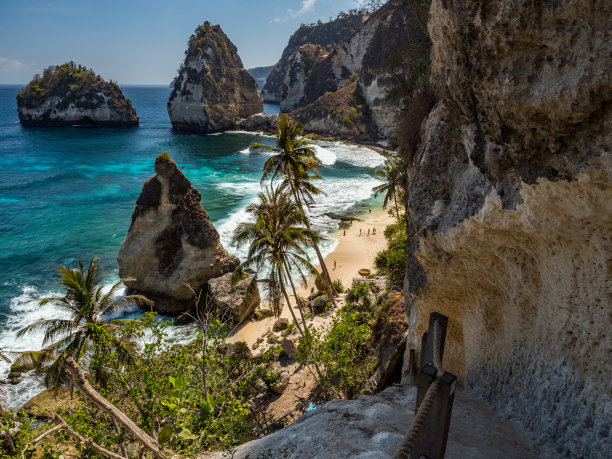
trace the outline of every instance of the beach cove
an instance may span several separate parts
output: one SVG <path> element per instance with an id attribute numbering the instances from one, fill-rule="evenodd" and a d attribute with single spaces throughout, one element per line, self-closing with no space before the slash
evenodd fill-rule
<path id="1" fill-rule="evenodd" d="M 0 241 L 3 251 L 0 255 L 0 348 L 4 350 L 36 350 L 42 347 L 42 334 L 32 334 L 17 340 L 16 332 L 30 323 L 60 314 L 51 306 L 39 307 L 37 299 L 59 290 L 57 269 L 60 265 L 75 266 L 80 258 L 86 263 L 94 256 L 100 257 L 106 278 L 105 283 L 110 284 L 118 279 L 116 256 L 129 226 L 134 205 L 144 181 L 152 175 L 154 157 L 165 149 L 173 155 L 181 169 L 202 195 L 202 203 L 229 251 L 240 257 L 244 254 L 231 247 L 231 235 L 237 224 L 247 218 L 245 209 L 262 189 L 259 182 L 262 166 L 269 155 L 248 151 L 252 141 L 274 144 L 271 137 L 253 133 L 235 132 L 203 136 L 175 133 L 172 129 L 164 108 L 170 88 L 128 86 L 123 89 L 137 109 L 140 117 L 140 127 L 111 129 L 72 128 L 26 129 L 19 125 L 13 99 L 20 86 L 1 86 L 0 91 L 0 151 L 4 162 L 0 174 Z M 324 256 L 338 246 L 338 269 L 331 274 L 334 279 L 345 269 L 340 257 L 343 245 L 329 235 L 339 227 L 339 221 L 320 215 L 331 212 L 343 215 L 363 215 L 380 207 L 380 200 L 372 197 L 372 187 L 379 184 L 374 172 L 385 159 L 374 150 L 332 141 L 315 141 L 315 149 L 323 164 L 320 171 L 325 179 L 318 184 L 325 193 L 312 209 L 313 225 L 325 237 L 320 246 Z M 3 385 L 8 407 L 20 406 L 43 389 L 39 377 L 29 373 L 22 376 L 19 385 Z M 188 328 L 173 327 L 178 339 L 187 339 L 191 333 Z M 9 370 L 9 364 L 0 361 L 0 379 L 5 379 Z M 123 313 L 126 318 L 140 313 L 137 309 Z M 382 226 L 376 239 L 383 242 Z M 267 106 L 265 110 L 274 111 L 275 106 Z"/>

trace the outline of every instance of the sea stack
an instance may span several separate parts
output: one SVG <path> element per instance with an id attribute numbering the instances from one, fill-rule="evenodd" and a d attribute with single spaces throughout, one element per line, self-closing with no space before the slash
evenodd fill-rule
<path id="1" fill-rule="evenodd" d="M 263 101 L 255 81 L 245 69 L 234 45 L 223 32 L 219 25 L 212 26 L 208 21 L 196 29 L 195 33 L 190 37 L 184 63 L 182 64 L 167 105 L 168 113 L 174 128 L 203 133 L 211 133 L 235 128 L 239 120 L 263 111 Z"/>
<path id="2" fill-rule="evenodd" d="M 83 125 L 101 127 L 134 126 L 139 125 L 139 119 L 129 99 L 126 98 L 117 83 L 105 81 L 92 70 L 72 62 L 46 68 L 42 76 L 38 75 L 24 88 L 19 91 L 16 97 L 20 123 L 25 126 L 62 126 Z"/>
<path id="3" fill-rule="evenodd" d="M 234 270 L 239 263 L 238 258 L 229 254 L 221 244 L 219 235 L 201 204 L 201 196 L 167 153 L 163 153 L 155 159 L 155 175 L 145 182 L 132 216 L 132 223 L 118 255 L 119 273 L 122 278 L 134 278 L 125 284 L 130 291 L 143 294 L 154 301 L 153 310 L 164 313 L 180 313 L 193 306 L 193 293 L 186 283 L 196 292 L 207 291 L 209 280 Z"/>

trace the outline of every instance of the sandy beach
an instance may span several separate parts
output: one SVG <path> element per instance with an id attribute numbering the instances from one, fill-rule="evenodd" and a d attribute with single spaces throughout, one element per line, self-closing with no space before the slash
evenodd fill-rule
<path id="1" fill-rule="evenodd" d="M 339 241 L 335 249 L 324 258 L 332 280 L 339 279 L 345 288 L 350 288 L 353 278 L 359 277 L 357 270 L 364 268 L 375 271 L 374 261 L 376 254 L 386 247 L 386 241 L 384 237 L 384 229 L 394 222 L 394 218 L 388 214 L 388 211 L 378 208 L 360 217 L 364 221 L 355 221 L 345 230 L 340 230 L 330 235 Z M 258 321 L 247 321 L 240 325 L 231 336 L 230 341 L 244 341 L 250 346 L 272 326 L 275 320 L 274 318 L 268 318 Z M 311 279 L 306 287 L 300 285 L 299 295 L 307 296 L 314 285 L 314 279 Z M 291 321 L 291 314 L 286 304 L 280 317 L 286 317 Z M 298 309 L 294 307 L 295 314 L 299 317 Z M 291 295 L 292 304 L 295 304 L 293 295 Z M 375 227 L 377 234 L 372 234 Z"/>

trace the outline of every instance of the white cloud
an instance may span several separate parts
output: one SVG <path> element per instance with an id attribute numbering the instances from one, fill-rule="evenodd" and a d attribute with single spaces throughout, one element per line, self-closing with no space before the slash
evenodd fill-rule
<path id="1" fill-rule="evenodd" d="M 300 9 L 296 11 L 292 9 L 287 9 L 287 15 L 282 17 L 277 17 L 279 16 L 274 17 L 271 21 L 273 23 L 280 23 L 285 22 L 291 18 L 296 18 L 306 13 L 313 11 L 317 0 L 302 0 Z"/>
<path id="2" fill-rule="evenodd" d="M 0 68 L 5 71 L 18 71 L 22 69 L 28 65 L 26 64 L 25 64 L 18 60 L 10 58 L 2 57 L 0 57 Z"/>

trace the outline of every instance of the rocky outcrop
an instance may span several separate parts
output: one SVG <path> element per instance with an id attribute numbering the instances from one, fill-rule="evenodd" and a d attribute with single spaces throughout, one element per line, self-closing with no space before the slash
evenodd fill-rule
<path id="1" fill-rule="evenodd" d="M 180 69 L 167 105 L 168 113 L 174 128 L 204 133 L 211 133 L 235 128 L 239 120 L 263 111 L 263 101 L 254 79 L 244 68 L 235 46 L 226 36 L 218 25 L 213 26 L 206 22 L 190 37 L 185 59 Z"/>
<path id="2" fill-rule="evenodd" d="M 367 458 L 380 459 L 393 457 L 413 419 L 416 392 L 415 388 L 406 386 L 393 386 L 374 396 L 362 396 L 355 400 L 333 400 L 311 412 L 305 414 L 290 426 L 260 439 L 251 441 L 237 447 L 231 456 L 226 453 L 212 453 L 197 457 L 201 459 L 282 457 L 303 458 Z M 529 440 L 516 424 L 503 419 L 483 403 L 458 390 L 455 398 L 445 458 L 450 459 L 475 459 L 488 458 L 511 459 L 535 459 L 543 456 L 536 454 Z"/>
<path id="3" fill-rule="evenodd" d="M 358 92 L 357 82 L 354 81 L 343 88 L 332 93 L 321 96 L 314 102 L 302 108 L 298 109 L 291 114 L 293 118 L 302 124 L 305 132 L 342 139 L 361 140 L 365 141 L 370 139 L 374 136 L 376 131 L 372 132 L 369 118 L 366 113 Z"/>
<path id="4" fill-rule="evenodd" d="M 428 27 L 432 38 L 431 82 L 440 101 L 422 125 L 422 144 L 409 167 L 408 213 L 412 218 L 405 292 L 411 325 L 407 348 L 418 347 L 431 310 L 450 316 L 443 366 L 458 375 L 461 384 L 528 428 L 542 452 L 558 457 L 605 457 L 612 448 L 612 425 L 610 421 L 612 385 L 606 372 L 612 347 L 609 282 L 612 223 L 612 161 L 610 157 L 612 116 L 612 49 L 609 19 L 612 9 L 608 2 L 579 0 L 564 2 L 499 1 L 495 2 L 433 0 Z"/>
<path id="5" fill-rule="evenodd" d="M 303 25 L 292 35 L 279 61 L 270 73 L 262 90 L 262 96 L 266 102 L 282 103 L 287 97 L 291 86 L 304 84 L 297 77 L 296 72 L 304 73 L 300 68 L 302 60 L 297 57 L 300 48 L 306 45 L 319 53 L 330 52 L 336 44 L 351 38 L 360 28 L 364 19 L 364 15 L 352 15 L 317 25 Z M 312 72 L 315 77 L 318 72 Z M 344 77 L 349 77 L 350 73 Z M 324 91 L 318 95 L 322 95 Z"/>
<path id="6" fill-rule="evenodd" d="M 227 253 L 220 241 L 219 234 L 210 222 L 207 212 L 201 207 L 201 196 L 166 152 L 155 159 L 155 175 L 145 182 L 132 216 L 132 223 L 118 255 L 119 273 L 122 278 L 134 278 L 124 283 L 130 291 L 143 294 L 154 301 L 154 310 L 165 313 L 178 313 L 189 309 L 193 304 L 193 292 L 184 284 L 188 284 L 196 291 L 206 291 L 209 279 L 231 272 L 240 263 L 237 258 Z"/>
<path id="7" fill-rule="evenodd" d="M 303 26 L 292 37 L 281 58 L 271 73 L 263 90 L 264 98 L 278 102 L 282 112 L 293 112 L 293 116 L 300 119 L 307 132 L 357 140 L 375 140 L 389 138 L 394 131 L 396 117 L 398 113 L 398 96 L 389 92 L 390 88 L 399 86 L 406 71 L 402 54 L 405 50 L 415 48 L 410 44 L 425 37 L 424 25 L 420 24 L 413 12 L 413 4 L 404 0 L 392 0 L 370 15 L 357 14 L 316 26 Z M 329 38 L 331 30 L 335 31 L 334 39 Z"/>
<path id="8" fill-rule="evenodd" d="M 257 67 L 246 70 L 253 78 L 257 84 L 258 88 L 261 90 L 264 86 L 266 82 L 268 76 L 274 67 L 275 66 L 265 66 L 261 67 Z"/>
<path id="9" fill-rule="evenodd" d="M 274 132 L 278 124 L 280 118 L 278 114 L 266 114 L 261 113 L 252 115 L 247 118 L 240 121 L 237 127 L 242 130 L 253 131 Z"/>
<path id="10" fill-rule="evenodd" d="M 253 274 L 245 274 L 244 278 L 239 280 L 234 286 L 232 282 L 233 273 L 230 272 L 220 277 L 211 279 L 208 282 L 209 289 L 208 292 L 212 300 L 222 316 L 230 318 L 235 323 L 242 323 L 260 304 L 260 296 L 258 286 Z"/>
<path id="11" fill-rule="evenodd" d="M 122 91 L 116 83 L 105 81 L 90 69 L 71 62 L 55 66 L 51 66 L 45 69 L 42 76 L 38 75 L 16 95 L 19 120 L 23 126 L 53 127 L 83 125 L 99 127 L 135 126 L 139 124 L 138 116 L 129 99 L 125 98 Z"/>

